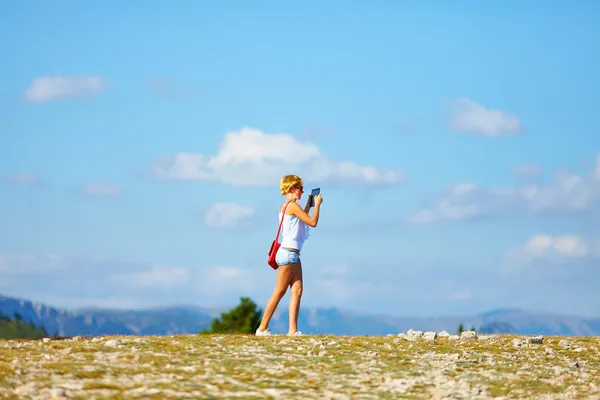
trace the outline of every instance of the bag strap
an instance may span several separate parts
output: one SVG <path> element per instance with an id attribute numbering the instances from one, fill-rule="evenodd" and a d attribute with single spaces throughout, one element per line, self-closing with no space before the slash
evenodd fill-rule
<path id="1" fill-rule="evenodd" d="M 283 220 L 285 216 L 285 211 L 290 202 L 292 201 L 288 202 L 287 202 L 282 212 L 282 216 L 281 219 L 277 233 L 275 240 L 278 241 L 279 239 L 280 232 L 282 225 Z"/>

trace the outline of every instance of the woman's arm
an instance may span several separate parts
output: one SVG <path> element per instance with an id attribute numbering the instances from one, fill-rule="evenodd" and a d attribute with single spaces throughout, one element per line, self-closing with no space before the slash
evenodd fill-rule
<path id="1" fill-rule="evenodd" d="M 304 212 L 307 213 L 310 211 L 311 205 L 312 195 L 309 195 L 308 198 L 307 202 L 304 208 Z"/>
<path id="2" fill-rule="evenodd" d="M 311 227 L 316 227 L 319 219 L 320 203 L 316 203 L 312 216 L 309 216 L 308 213 L 303 210 L 297 203 L 294 202 L 289 205 L 290 215 L 294 215 L 300 219 L 301 221 L 305 223 Z"/>

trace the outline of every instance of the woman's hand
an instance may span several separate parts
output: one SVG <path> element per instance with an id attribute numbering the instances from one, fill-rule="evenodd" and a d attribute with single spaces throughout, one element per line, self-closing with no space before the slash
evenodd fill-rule
<path id="1" fill-rule="evenodd" d="M 320 192 L 315 198 L 315 206 L 320 206 L 323 201 L 322 195 Z"/>

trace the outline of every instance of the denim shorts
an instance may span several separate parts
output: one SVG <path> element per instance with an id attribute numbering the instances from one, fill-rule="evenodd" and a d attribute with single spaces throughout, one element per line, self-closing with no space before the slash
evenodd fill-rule
<path id="1" fill-rule="evenodd" d="M 279 265 L 296 264 L 300 259 L 300 253 L 296 251 L 289 250 L 288 248 L 280 247 L 276 254 L 276 263 Z"/>

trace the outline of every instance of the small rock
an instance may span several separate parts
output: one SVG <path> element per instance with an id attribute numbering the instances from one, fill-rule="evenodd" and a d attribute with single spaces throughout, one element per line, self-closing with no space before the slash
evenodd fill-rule
<path id="1" fill-rule="evenodd" d="M 327 355 L 329 353 L 325 350 L 321 350 L 323 351 L 320 351 L 318 355 L 319 357 L 323 357 Z"/>
<path id="2" fill-rule="evenodd" d="M 523 341 L 520 339 L 516 338 L 512 340 L 513 345 L 516 347 L 521 347 L 523 345 Z"/>
<path id="3" fill-rule="evenodd" d="M 531 337 L 530 337 L 527 339 L 530 344 L 543 344 L 543 336 L 541 335 L 537 335 L 539 336 Z"/>
<path id="4" fill-rule="evenodd" d="M 148 343 L 145 339 L 139 338 L 137 338 L 133 340 L 134 343 L 139 344 L 148 344 Z"/>
<path id="5" fill-rule="evenodd" d="M 48 392 L 48 393 L 51 398 L 56 398 L 67 397 L 67 394 L 65 389 L 63 388 L 51 388 Z"/>
<path id="6" fill-rule="evenodd" d="M 444 331 L 440 331 L 442 332 L 437 333 L 437 337 L 444 337 L 448 338 L 450 335 L 445 329 Z"/>
<path id="7" fill-rule="evenodd" d="M 104 346 L 108 347 L 112 347 L 115 348 L 120 346 L 121 344 L 122 343 L 118 340 L 114 339 L 112 340 L 110 340 L 105 343 Z"/>
<path id="8" fill-rule="evenodd" d="M 336 341 L 329 341 L 331 342 L 327 343 L 327 346 L 337 346 L 340 344 Z"/>
<path id="9" fill-rule="evenodd" d="M 555 366 L 551 369 L 553 369 L 556 375 L 558 375 L 562 374 L 563 370 L 563 368 L 559 366 Z"/>
<path id="10" fill-rule="evenodd" d="M 477 333 L 474 331 L 463 331 L 460 336 L 460 340 L 465 340 L 463 341 L 472 340 L 477 340 Z"/>
<path id="11" fill-rule="evenodd" d="M 42 341 L 45 343 L 47 343 L 51 341 L 51 339 L 46 337 L 47 338 L 43 338 Z"/>
<path id="12" fill-rule="evenodd" d="M 428 331 L 423 334 L 423 339 L 432 342 L 434 342 L 436 337 L 437 337 L 437 333 L 432 331 Z"/>
<path id="13" fill-rule="evenodd" d="M 457 341 L 461 338 L 457 335 L 450 335 L 448 338 L 449 341 Z"/>
<path id="14" fill-rule="evenodd" d="M 101 337 L 95 337 L 91 339 L 91 342 L 95 342 L 94 343 L 102 341 L 104 339 Z"/>
<path id="15" fill-rule="evenodd" d="M 414 341 L 421 338 L 423 336 L 423 332 L 421 331 L 416 331 L 412 329 L 409 329 L 407 332 L 405 340 Z"/>
<path id="16" fill-rule="evenodd" d="M 263 392 L 269 396 L 277 398 L 280 398 L 281 396 L 281 391 L 280 389 L 272 388 L 268 388 L 263 390 Z"/>
<path id="17" fill-rule="evenodd" d="M 28 383 L 20 386 L 14 389 L 14 393 L 19 396 L 26 397 L 28 397 L 36 394 L 38 391 L 34 382 L 30 382 Z"/>
<path id="18" fill-rule="evenodd" d="M 560 340 L 558 344 L 562 347 L 569 348 L 571 347 L 571 343 L 569 341 L 562 339 L 564 340 Z"/>
<path id="19" fill-rule="evenodd" d="M 396 336 L 399 338 L 407 340 L 406 339 L 407 335 L 404 333 L 400 333 Z"/>

